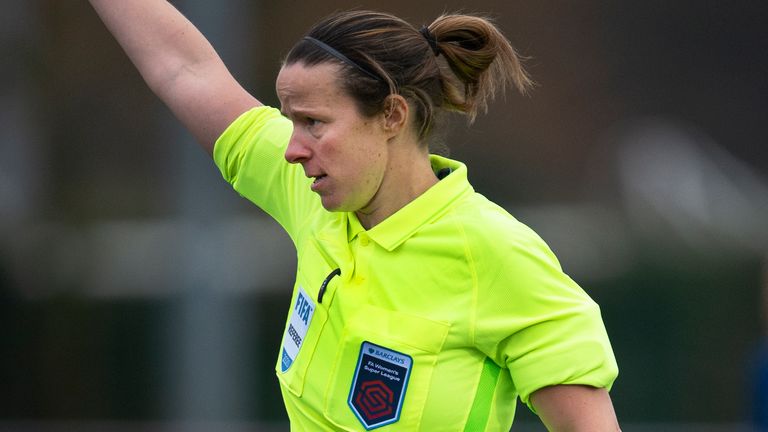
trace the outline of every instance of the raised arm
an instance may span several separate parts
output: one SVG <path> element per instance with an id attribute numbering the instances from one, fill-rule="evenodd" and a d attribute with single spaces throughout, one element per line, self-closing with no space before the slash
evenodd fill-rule
<path id="1" fill-rule="evenodd" d="M 137 68 L 149 86 L 191 132 L 203 147 L 211 154 L 216 139 L 237 116 L 260 103 L 237 83 L 209 42 L 178 10 L 165 0 L 90 0 L 91 4 Z"/>

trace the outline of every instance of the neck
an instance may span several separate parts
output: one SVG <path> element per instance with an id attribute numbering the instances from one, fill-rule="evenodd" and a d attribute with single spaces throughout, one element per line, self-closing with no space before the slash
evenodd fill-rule
<path id="1" fill-rule="evenodd" d="M 376 194 L 368 205 L 355 212 L 364 229 L 371 229 L 421 195 L 439 181 L 432 170 L 427 150 L 412 145 L 408 147 L 414 151 L 396 152 L 400 156 L 390 158 L 386 174 Z"/>

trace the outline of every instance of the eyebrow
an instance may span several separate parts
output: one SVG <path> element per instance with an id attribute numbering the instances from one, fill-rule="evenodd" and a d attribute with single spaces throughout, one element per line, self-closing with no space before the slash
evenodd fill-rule
<path id="1" fill-rule="evenodd" d="M 308 117 L 314 117 L 314 115 L 309 111 L 300 108 L 296 109 L 292 109 L 286 110 L 281 105 L 280 112 L 284 117 L 288 118 L 305 116 Z"/>

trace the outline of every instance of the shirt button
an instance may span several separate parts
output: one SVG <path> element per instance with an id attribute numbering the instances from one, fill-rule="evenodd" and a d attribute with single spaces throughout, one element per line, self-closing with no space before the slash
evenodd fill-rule
<path id="1" fill-rule="evenodd" d="M 369 237 L 365 234 L 361 234 L 360 237 L 360 245 L 364 247 L 369 245 L 370 241 Z"/>

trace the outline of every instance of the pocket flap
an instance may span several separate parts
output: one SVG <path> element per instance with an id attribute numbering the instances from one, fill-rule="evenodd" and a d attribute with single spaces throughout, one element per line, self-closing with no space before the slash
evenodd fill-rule
<path id="1" fill-rule="evenodd" d="M 431 353 L 439 353 L 450 328 L 450 324 L 433 320 L 418 316 L 400 312 L 391 311 L 365 304 L 352 318 L 351 327 L 359 329 L 364 328 L 384 336 L 388 339 L 397 341 L 398 343 Z"/>

